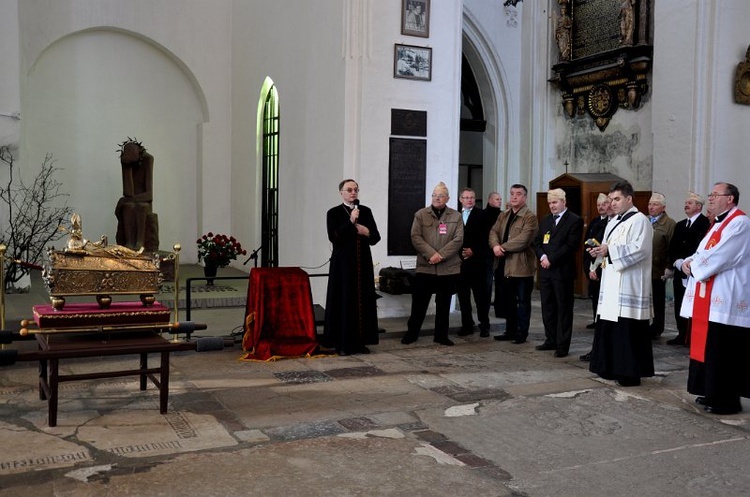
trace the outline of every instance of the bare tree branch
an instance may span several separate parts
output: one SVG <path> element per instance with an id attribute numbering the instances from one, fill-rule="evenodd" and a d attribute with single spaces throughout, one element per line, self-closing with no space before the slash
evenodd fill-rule
<path id="1" fill-rule="evenodd" d="M 12 261 L 19 260 L 39 266 L 48 244 L 62 237 L 64 233 L 58 228 L 70 217 L 72 210 L 67 204 L 68 194 L 61 192 L 62 183 L 55 179 L 56 172 L 60 170 L 55 164 L 51 154 L 47 154 L 38 173 L 29 187 L 21 180 L 15 182 L 14 177 L 15 160 L 8 146 L 1 146 L 0 151 L 0 161 L 8 166 L 8 182 L 0 188 L 0 202 L 7 207 L 8 219 L 8 226 L 0 231 L 0 241 L 7 246 L 6 255 L 10 262 L 6 261 L 6 286 L 10 287 L 28 273 L 29 269 Z"/>

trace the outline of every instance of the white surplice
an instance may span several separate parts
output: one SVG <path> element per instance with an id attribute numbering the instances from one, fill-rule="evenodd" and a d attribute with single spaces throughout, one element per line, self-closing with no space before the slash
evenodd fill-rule
<path id="1" fill-rule="evenodd" d="M 709 231 L 700 243 L 696 252 L 685 260 L 692 259 L 691 276 L 688 280 L 685 294 L 680 312 L 681 316 L 688 318 L 692 315 L 697 282 L 705 281 L 715 275 L 711 296 L 709 316 L 709 321 L 739 327 L 750 328 L 750 218 L 746 215 L 738 215 L 727 224 L 727 221 L 737 208 L 733 208 L 722 223 L 716 223 Z M 727 225 L 722 229 L 720 241 L 710 249 L 705 248 L 713 232 L 721 228 L 722 224 Z"/>
<path id="2" fill-rule="evenodd" d="M 600 319 L 617 322 L 620 317 L 646 321 L 652 317 L 651 292 L 651 277 L 653 229 L 648 218 L 634 207 L 622 215 L 624 216 L 631 212 L 636 213 L 624 221 L 613 219 L 607 224 L 604 240 L 608 247 L 609 256 L 605 257 L 606 263 L 603 269 L 597 311 Z"/>

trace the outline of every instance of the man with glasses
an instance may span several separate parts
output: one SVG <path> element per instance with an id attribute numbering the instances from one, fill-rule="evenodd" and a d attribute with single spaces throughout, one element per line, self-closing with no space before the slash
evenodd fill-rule
<path id="1" fill-rule="evenodd" d="M 359 190 L 357 182 L 352 179 L 345 179 L 338 185 L 342 202 L 330 209 L 326 217 L 328 238 L 332 245 L 325 311 L 325 321 L 323 345 L 334 348 L 339 355 L 371 353 L 367 345 L 375 345 L 379 341 L 373 264 L 370 247 L 378 243 L 381 239 L 371 208 L 359 203 Z"/>
<path id="2" fill-rule="evenodd" d="M 434 337 L 433 342 L 448 346 L 455 345 L 448 337 L 450 307 L 452 296 L 456 291 L 460 276 L 461 262 L 459 255 L 463 242 L 463 224 L 460 213 L 448 207 L 449 193 L 445 184 L 441 182 L 434 188 L 431 199 L 431 205 L 419 210 L 415 213 L 411 231 L 411 240 L 417 252 L 417 264 L 412 298 L 411 313 L 407 323 L 407 332 L 400 342 L 404 344 L 410 344 L 417 341 L 432 295 L 435 294 L 436 311 Z"/>
<path id="3" fill-rule="evenodd" d="M 538 222 L 536 216 L 527 206 L 527 188 L 520 184 L 513 184 L 510 189 L 510 208 L 500 214 L 489 235 L 489 245 L 493 252 L 498 269 L 496 276 L 502 275 L 502 294 L 505 306 L 506 328 L 505 333 L 494 336 L 495 340 L 510 341 L 514 344 L 523 344 L 528 337 L 531 308 L 531 295 L 533 288 L 533 277 L 536 266 L 536 258 L 532 245 L 538 229 Z"/>
<path id="4" fill-rule="evenodd" d="M 587 249 L 592 258 L 603 257 L 603 267 L 596 327 L 590 361 L 590 371 L 605 379 L 614 380 L 621 386 L 627 387 L 640 385 L 642 377 L 654 376 L 653 352 L 649 329 L 649 320 L 651 316 L 651 274 L 653 229 L 648 218 L 633 205 L 634 189 L 628 181 L 619 181 L 611 186 L 609 196 L 613 210 L 617 216 L 607 224 L 601 245 Z"/>
<path id="5" fill-rule="evenodd" d="M 747 359 L 747 353 L 750 348 L 750 302 L 748 291 L 750 281 L 750 219 L 738 207 L 740 192 L 734 184 L 721 182 L 714 185 L 708 197 L 709 213 L 715 217 L 714 224 L 700 242 L 696 251 L 682 263 L 682 272 L 689 276 L 680 315 L 691 319 L 690 364 L 687 390 L 697 396 L 696 402 L 704 406 L 706 412 L 721 415 L 730 415 L 742 411 L 740 397 L 750 398 L 750 363 Z"/>
<path id="6" fill-rule="evenodd" d="M 461 192 L 460 199 L 464 229 L 463 245 L 460 253 L 461 265 L 461 277 L 458 290 L 458 299 L 460 307 L 462 324 L 458 336 L 466 336 L 474 333 L 474 323 L 472 312 L 471 294 L 473 293 L 477 309 L 477 318 L 479 322 L 480 337 L 489 337 L 489 298 L 487 294 L 486 275 L 486 255 L 489 250 L 487 243 L 488 238 L 483 226 L 483 211 L 476 205 L 476 194 L 472 188 L 464 188 Z"/>

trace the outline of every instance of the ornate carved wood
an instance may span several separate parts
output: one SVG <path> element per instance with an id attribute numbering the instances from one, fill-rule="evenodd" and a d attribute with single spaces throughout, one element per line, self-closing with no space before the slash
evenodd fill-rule
<path id="1" fill-rule="evenodd" d="M 648 92 L 648 78 L 651 68 L 653 51 L 652 38 L 652 0 L 558 0 L 560 9 L 555 28 L 555 37 L 560 55 L 559 62 L 551 67 L 555 74 L 549 81 L 557 86 L 561 93 L 563 106 L 568 116 L 573 119 L 588 113 L 602 132 L 606 128 L 612 116 L 620 108 L 637 109 L 644 94 Z"/>

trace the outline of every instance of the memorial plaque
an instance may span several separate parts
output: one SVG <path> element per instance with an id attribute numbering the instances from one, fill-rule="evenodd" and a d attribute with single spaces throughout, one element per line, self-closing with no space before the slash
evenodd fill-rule
<path id="1" fill-rule="evenodd" d="M 427 133 L 426 129 L 427 125 L 427 112 L 423 111 L 400 109 L 391 109 L 391 134 L 394 135 L 427 137 Z"/>
<path id="2" fill-rule="evenodd" d="M 388 255 L 416 255 L 416 251 L 412 245 L 410 236 L 414 213 L 425 206 L 426 158 L 426 140 L 419 139 L 391 138 L 389 151 L 388 206 Z"/>
<path id="3" fill-rule="evenodd" d="M 620 13 L 622 1 L 616 0 L 573 0 L 573 35 L 572 58 L 576 59 L 613 50 L 621 47 Z"/>

